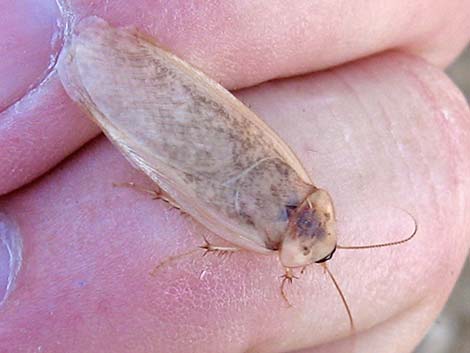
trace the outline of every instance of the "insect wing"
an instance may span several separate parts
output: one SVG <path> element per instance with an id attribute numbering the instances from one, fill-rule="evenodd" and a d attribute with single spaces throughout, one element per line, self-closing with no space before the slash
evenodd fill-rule
<path id="1" fill-rule="evenodd" d="M 259 252 L 267 252 L 267 239 L 272 227 L 285 228 L 286 219 L 279 213 L 285 203 L 296 204 L 310 192 L 312 187 L 308 175 L 292 151 L 265 123 L 221 86 L 177 57 L 154 45 L 142 36 L 130 31 L 111 27 L 104 21 L 97 18 L 87 18 L 80 23 L 59 59 L 58 71 L 67 93 L 86 110 L 92 118 L 132 164 L 146 173 L 186 212 L 215 233 L 234 244 Z"/>

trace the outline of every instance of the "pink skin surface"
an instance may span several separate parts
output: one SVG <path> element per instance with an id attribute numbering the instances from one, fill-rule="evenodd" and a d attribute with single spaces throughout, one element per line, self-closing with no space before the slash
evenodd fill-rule
<path id="1" fill-rule="evenodd" d="M 47 170 L 98 133 L 67 98 L 54 75 L 0 114 L 0 191 L 17 190 L 0 198 L 0 210 L 17 226 L 23 240 L 23 262 L 13 290 L 0 307 L 0 352 L 137 352 L 341 352 L 346 351 L 386 353 L 411 351 L 439 312 L 457 278 L 469 245 L 470 159 L 470 112 L 462 96 L 440 70 L 413 56 L 389 52 L 318 73 L 284 79 L 240 91 L 236 94 L 272 126 L 299 156 L 318 186 L 329 190 L 335 203 L 340 244 L 357 245 L 396 240 L 409 234 L 414 224 L 403 208 L 412 214 L 419 223 L 419 233 L 412 241 L 399 247 L 355 251 L 339 250 L 329 264 L 348 300 L 359 332 L 351 338 L 346 314 L 337 293 L 320 266 L 310 266 L 302 278 L 287 289 L 293 307 L 288 309 L 278 293 L 282 269 L 276 256 L 264 256 L 242 251 L 227 258 L 194 255 L 162 269 L 155 278 L 148 274 L 159 261 L 202 244 L 202 233 L 218 244 L 226 244 L 179 212 L 134 190 L 112 187 L 112 182 L 131 181 L 152 187 L 147 178 L 131 167 L 103 136 L 95 140 L 27 187 L 17 188 Z M 213 2 L 186 8 L 183 3 L 128 5 L 118 2 L 91 5 L 75 2 L 73 12 L 82 16 L 95 13 L 117 24 L 134 24 L 229 87 L 245 87 L 277 77 L 317 70 L 389 48 L 399 48 L 421 55 L 439 65 L 445 65 L 466 42 L 469 31 L 462 22 L 469 14 L 469 2 L 380 3 L 372 2 L 354 9 L 336 8 L 321 2 L 311 9 L 302 1 L 287 10 L 272 2 L 268 8 L 240 1 L 222 5 Z M 44 74 L 37 69 L 17 91 Z M 5 91 L 13 90 L 12 79 L 0 82 Z"/>

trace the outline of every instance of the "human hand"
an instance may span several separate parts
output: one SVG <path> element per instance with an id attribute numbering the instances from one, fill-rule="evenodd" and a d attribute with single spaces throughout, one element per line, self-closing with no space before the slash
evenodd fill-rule
<path id="1" fill-rule="evenodd" d="M 94 13 L 119 25 L 133 24 L 156 37 L 158 41 L 230 88 L 246 88 L 236 94 L 273 127 L 297 153 L 317 185 L 330 191 L 337 209 L 340 243 L 363 244 L 395 240 L 410 231 L 409 220 L 396 207 L 407 209 L 416 217 L 420 227 L 418 236 L 403 247 L 351 252 L 338 252 L 330 265 L 350 304 L 359 333 L 352 339 L 345 313 L 335 289 L 317 265 L 287 289 L 295 308 L 286 308 L 279 295 L 279 275 L 282 270 L 276 258 L 244 252 L 227 259 L 194 256 L 161 271 L 156 280 L 147 274 L 161 259 L 201 245 L 199 234 L 208 232 L 165 204 L 129 190 L 112 188 L 112 182 L 129 181 L 150 185 L 145 177 L 133 169 L 104 138 L 94 141 L 31 186 L 18 187 L 45 171 L 98 132 L 65 96 L 55 75 L 15 106 L 3 111 L 0 118 L 0 190 L 19 189 L 1 199 L 0 208 L 9 218 L 3 224 L 17 223 L 24 244 L 23 263 L 12 292 L 0 308 L 0 351 L 107 352 L 240 352 L 272 352 L 306 348 L 305 352 L 342 352 L 354 342 L 357 352 L 407 352 L 416 344 L 445 301 L 463 262 L 468 246 L 465 200 L 469 167 L 465 154 L 468 147 L 468 109 L 462 97 L 440 71 L 407 54 L 384 53 L 322 72 L 300 77 L 294 75 L 326 68 L 393 47 L 421 55 L 437 65 L 445 65 L 465 43 L 468 30 L 463 24 L 469 10 L 464 3 L 446 4 L 429 3 L 427 8 L 403 10 L 397 3 L 378 9 L 374 3 L 352 9 L 296 3 L 295 7 L 270 3 L 268 8 L 238 3 L 191 8 L 135 7 L 101 4 L 92 7 L 77 2 L 75 11 L 81 18 Z M 280 76 L 289 78 L 255 87 L 250 86 Z M 5 75 L 29 70 L 15 64 Z M 22 92 L 15 80 L 16 88 L 4 92 Z M 414 19 L 413 28 L 403 26 Z M 416 19 L 408 14 L 421 13 Z M 299 119 L 291 125 L 287 119 Z M 12 102 L 10 95 L 3 106 Z"/>

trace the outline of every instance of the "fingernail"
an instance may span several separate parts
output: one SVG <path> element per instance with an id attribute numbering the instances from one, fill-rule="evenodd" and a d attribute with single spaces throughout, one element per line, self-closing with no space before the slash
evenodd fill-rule
<path id="1" fill-rule="evenodd" d="M 14 289 L 16 279 L 20 269 L 22 261 L 22 243 L 18 228 L 12 220 L 4 214 L 0 212 L 0 305 L 3 304 Z"/>
<path id="2" fill-rule="evenodd" d="M 1 1 L 0 24 L 0 31 L 2 38 L 0 49 L 1 60 L 0 65 L 0 111 L 10 106 L 20 99 L 41 82 L 48 74 L 60 46 L 60 29 L 58 23 L 60 13 L 55 0 L 46 0 L 40 1 L 27 0 L 23 1 Z"/>

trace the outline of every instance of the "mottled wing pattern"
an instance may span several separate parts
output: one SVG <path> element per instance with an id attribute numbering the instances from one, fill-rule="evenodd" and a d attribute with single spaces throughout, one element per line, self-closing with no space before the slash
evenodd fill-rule
<path id="1" fill-rule="evenodd" d="M 218 235 L 233 243 L 259 251 L 265 251 L 269 244 L 278 241 L 287 224 L 286 206 L 298 204 L 312 189 L 308 176 L 295 156 L 279 137 L 253 113 L 223 88 L 181 60 L 154 45 L 142 37 L 124 29 L 117 29 L 96 18 L 89 18 L 81 22 L 58 65 L 61 78 L 69 95 L 84 107 L 107 135 L 133 164 L 147 174 L 187 212 Z"/>

